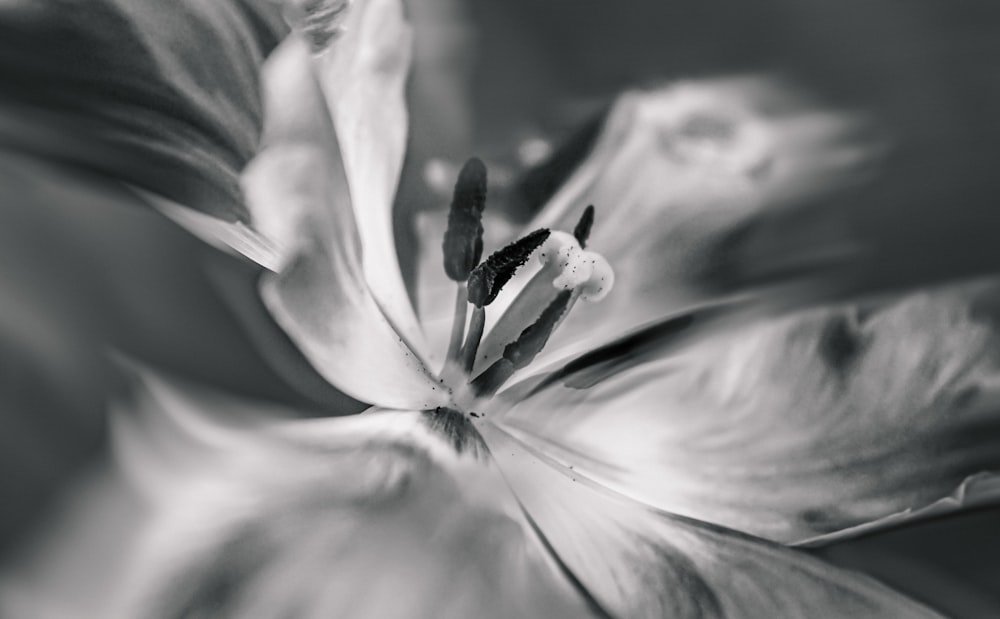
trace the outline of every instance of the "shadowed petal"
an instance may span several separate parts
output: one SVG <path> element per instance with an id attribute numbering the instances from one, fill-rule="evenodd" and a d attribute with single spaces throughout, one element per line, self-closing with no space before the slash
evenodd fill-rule
<path id="1" fill-rule="evenodd" d="M 597 216 L 587 248 L 607 256 L 616 273 L 615 291 L 599 304 L 580 304 L 555 334 L 550 347 L 578 344 L 585 338 L 605 338 L 618 335 L 701 299 L 702 293 L 688 285 L 687 280 L 703 259 L 711 238 L 779 196 L 809 193 L 833 181 L 849 182 L 853 168 L 871 152 L 856 138 L 857 118 L 815 107 L 775 80 L 760 75 L 737 78 L 687 81 L 654 90 L 624 94 L 613 106 L 590 153 L 528 226 L 572 230 L 586 205 L 594 204 Z"/>
<path id="2" fill-rule="evenodd" d="M 131 183 L 207 213 L 231 221 L 247 218 L 238 183 L 240 170 L 256 150 L 261 124 L 259 68 L 264 58 L 283 36 L 285 28 L 272 4 L 263 0 L 181 0 L 167 3 L 150 0 L 97 0 L 89 2 L 4 2 L 0 10 L 0 111 L 0 144 L 98 172 Z"/>
<path id="3" fill-rule="evenodd" d="M 803 547 L 821 547 L 843 540 L 863 536 L 871 533 L 927 520 L 939 518 L 962 511 L 983 507 L 995 507 L 1000 500 L 1000 476 L 993 472 L 983 472 L 967 477 L 953 493 L 924 507 L 897 512 L 886 517 L 851 528 L 803 541 L 799 545 Z"/>
<path id="4" fill-rule="evenodd" d="M 320 374 L 344 392 L 364 402 L 399 408 L 428 408 L 443 403 L 446 395 L 402 337 L 395 331 L 368 290 L 362 267 L 362 251 L 343 171 L 342 160 L 304 42 L 291 38 L 272 57 L 267 68 L 269 117 L 265 135 L 267 146 L 248 168 L 244 181 L 250 204 L 262 232 L 280 247 L 278 273 L 264 273 L 261 285 L 262 298 L 281 327 L 295 341 Z"/>
<path id="5" fill-rule="evenodd" d="M 854 527 L 905 510 L 918 510 L 952 493 L 968 477 L 1000 467 L 1000 407 L 995 396 L 997 376 L 995 284 L 975 284 L 856 307 L 823 310 L 727 328 L 673 351 L 673 355 L 635 365 L 627 355 L 616 372 L 611 358 L 593 387 L 565 375 L 504 414 L 505 423 L 535 437 L 540 448 L 622 493 L 662 509 L 783 542 L 796 542 Z M 995 485 L 978 480 L 957 508 L 1000 498 Z"/>
<path id="6" fill-rule="evenodd" d="M 1000 53 L 1000 13 L 995 5 L 984 3 L 971 10 L 951 4 L 924 3 L 901 5 L 860 1 L 848 3 L 807 2 L 782 5 L 785 32 L 791 45 L 775 56 L 791 59 L 796 80 L 829 101 L 867 111 L 892 143 L 884 161 L 866 185 L 780 204 L 757 214 L 720 244 L 716 268 L 706 276 L 713 289 L 767 294 L 771 286 L 780 283 L 785 297 L 806 287 L 805 302 L 847 300 L 862 295 L 915 288 L 998 272 L 1000 261 L 995 231 L 1000 223 L 1000 211 L 994 207 L 1000 194 L 1000 178 L 996 172 L 1000 141 L 995 113 L 1000 101 L 998 74 L 980 69 Z"/>
<path id="7" fill-rule="evenodd" d="M 557 555 L 612 616 L 635 618 L 657 617 L 719 619 L 729 617 L 936 617 L 940 615 L 862 576 L 830 566 L 794 550 L 695 521 L 652 510 L 600 487 L 579 473 L 547 459 L 499 427 L 483 421 L 479 428 L 514 492 Z"/>

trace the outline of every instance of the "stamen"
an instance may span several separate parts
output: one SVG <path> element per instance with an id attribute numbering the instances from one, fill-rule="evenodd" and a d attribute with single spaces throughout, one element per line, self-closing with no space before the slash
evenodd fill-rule
<path id="1" fill-rule="evenodd" d="M 572 295 L 571 291 L 563 291 L 549 304 L 536 321 L 525 329 L 516 341 L 506 346 L 502 358 L 509 359 L 516 369 L 522 369 L 530 363 L 546 344 L 551 334 L 568 307 Z"/>
<path id="2" fill-rule="evenodd" d="M 447 276 L 457 282 L 465 282 L 480 260 L 483 248 L 483 237 L 482 216 L 485 206 L 487 178 L 486 166 L 477 158 L 470 158 L 461 170 L 457 179 L 448 218 L 448 225 L 443 242 L 444 266 Z"/>
<path id="3" fill-rule="evenodd" d="M 544 347 L 552 333 L 569 307 L 573 295 L 572 291 L 563 291 L 545 308 L 537 320 L 522 331 L 517 340 L 504 347 L 503 356 L 473 380 L 471 384 L 474 393 L 479 397 L 492 395 L 516 370 L 525 368 Z"/>
<path id="4" fill-rule="evenodd" d="M 504 311 L 481 344 L 477 366 L 480 370 L 502 357 L 504 347 L 516 338 L 528 321 L 539 315 L 561 291 L 574 291 L 567 308 L 567 313 L 578 299 L 591 302 L 600 300 L 609 293 L 614 283 L 614 273 L 606 259 L 597 253 L 581 249 L 577 240 L 570 234 L 554 230 L 538 253 L 539 260 L 544 264 L 543 269 L 536 273 Z"/>
<path id="5" fill-rule="evenodd" d="M 573 235 L 579 243 L 581 249 L 585 249 L 593 226 L 595 214 L 595 209 L 593 205 L 588 205 L 584 211 L 579 221 L 573 231 Z"/>
<path id="6" fill-rule="evenodd" d="M 512 362 L 505 358 L 500 358 L 484 371 L 475 378 L 470 384 L 472 392 L 476 398 L 489 397 L 495 394 L 499 389 L 516 371 Z"/>
<path id="7" fill-rule="evenodd" d="M 542 228 L 534 231 L 494 253 L 485 261 L 473 270 L 468 279 L 468 294 L 469 302 L 480 308 L 493 302 L 505 284 L 511 279 L 518 268 L 525 264 L 531 254 L 549 238 L 550 230 Z"/>
<path id="8" fill-rule="evenodd" d="M 471 373 L 482 337 L 485 325 L 485 309 L 482 307 L 476 307 L 473 312 L 465 345 L 462 351 L 463 367 L 466 373 Z"/>

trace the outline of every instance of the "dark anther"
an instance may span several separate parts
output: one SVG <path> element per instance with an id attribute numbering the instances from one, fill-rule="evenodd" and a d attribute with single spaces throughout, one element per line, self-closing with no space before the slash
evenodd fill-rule
<path id="1" fill-rule="evenodd" d="M 515 369 L 521 369 L 528 365 L 543 348 L 551 335 L 556 325 L 568 306 L 571 296 L 571 291 L 563 291 L 546 307 L 535 322 L 524 329 L 516 341 L 507 345 L 503 352 L 503 357 L 511 362 Z"/>
<path id="2" fill-rule="evenodd" d="M 514 373 L 515 369 L 511 361 L 504 358 L 499 359 L 474 379 L 470 384 L 477 397 L 488 397 L 493 395 Z"/>
<path id="3" fill-rule="evenodd" d="M 581 248 L 585 248 L 593 226 L 594 220 L 595 210 L 593 205 L 588 205 L 584 211 L 579 221 L 574 229 L 573 234 L 576 239 L 579 243 Z"/>
<path id="4" fill-rule="evenodd" d="M 468 301 L 478 307 L 489 305 L 494 300 L 502 288 L 512 277 L 518 268 L 524 264 L 535 250 L 543 244 L 550 234 L 549 230 L 544 228 L 535 231 L 495 252 L 481 264 L 473 270 L 468 279 Z"/>
<path id="5" fill-rule="evenodd" d="M 444 266 L 448 277 L 455 281 L 464 282 L 480 260 L 483 248 L 483 229 L 481 221 L 486 199 L 487 175 L 486 167 L 479 158 L 471 158 L 465 164 L 459 174 L 455 187 L 448 218 L 448 226 L 443 240 Z"/>
<path id="6" fill-rule="evenodd" d="M 517 370 L 526 367 L 544 347 L 569 304 L 572 295 L 571 291 L 563 291 L 545 308 L 537 320 L 521 332 L 517 340 L 505 347 L 502 358 L 498 359 L 471 382 L 472 389 L 479 397 L 493 395 Z"/>

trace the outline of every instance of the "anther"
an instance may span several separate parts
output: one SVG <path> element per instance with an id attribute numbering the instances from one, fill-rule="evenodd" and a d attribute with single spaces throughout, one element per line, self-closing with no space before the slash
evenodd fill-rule
<path id="1" fill-rule="evenodd" d="M 526 263 L 531 254 L 548 239 L 550 231 L 543 228 L 534 231 L 494 253 L 470 273 L 468 280 L 468 301 L 480 309 L 494 301 L 504 285 L 512 278 L 517 269 Z"/>
<path id="2" fill-rule="evenodd" d="M 581 249 L 586 248 L 586 244 L 591 232 L 594 223 L 595 209 L 593 205 L 588 205 L 584 211 L 579 221 L 573 231 L 573 235 L 579 243 Z"/>
<path id="3" fill-rule="evenodd" d="M 573 292 L 563 316 L 568 313 L 576 301 L 598 301 L 609 293 L 614 283 L 614 273 L 606 259 L 599 254 L 581 249 L 579 241 L 571 234 L 559 231 L 552 231 L 549 237 L 537 253 L 539 259 L 543 264 L 543 268 L 537 272 L 505 309 L 481 345 L 476 363 L 477 369 L 481 370 L 503 356 L 504 347 L 517 338 L 526 323 L 526 319 L 533 320 L 563 291 Z"/>
<path id="4" fill-rule="evenodd" d="M 556 326 L 568 307 L 572 295 L 572 291 L 563 291 L 548 305 L 536 321 L 524 329 L 516 341 L 507 345 L 504 350 L 503 357 L 511 362 L 515 369 L 521 369 L 528 365 L 544 347 Z"/>
<path id="5" fill-rule="evenodd" d="M 472 391 L 479 397 L 492 395 L 517 370 L 525 367 L 532 362 L 537 355 L 544 347 L 552 333 L 569 306 L 573 292 L 563 291 L 544 309 L 536 321 L 523 330 L 517 340 L 504 347 L 503 356 L 492 364 L 471 382 Z"/>
<path id="6" fill-rule="evenodd" d="M 465 282 L 480 260 L 483 249 L 483 237 L 482 216 L 485 207 L 487 178 L 486 166 L 477 158 L 470 158 L 461 170 L 457 179 L 448 218 L 448 226 L 443 240 L 444 266 L 447 276 L 457 282 Z"/>

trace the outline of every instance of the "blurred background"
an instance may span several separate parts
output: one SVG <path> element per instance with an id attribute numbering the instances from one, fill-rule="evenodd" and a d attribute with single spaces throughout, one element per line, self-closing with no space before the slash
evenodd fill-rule
<path id="1" fill-rule="evenodd" d="M 441 198 L 424 182 L 428 160 L 460 161 L 473 152 L 495 162 L 501 175 L 516 180 L 536 158 L 523 151 L 532 140 L 554 148 L 574 138 L 565 169 L 586 150 L 586 128 L 623 89 L 685 78 L 762 72 L 780 74 L 827 104 L 871 113 L 897 146 L 900 164 L 886 169 L 879 185 L 851 197 L 853 230 L 884 250 L 878 255 L 794 276 L 835 281 L 839 297 L 994 272 L 1000 264 L 997 247 L 1000 145 L 1000 5 L 976 0 L 846 0 L 835 2 L 812 0 L 623 0 L 617 4 L 590 0 L 412 0 L 408 9 L 417 31 L 417 60 L 411 84 L 411 146 L 397 207 L 403 215 L 441 207 Z M 58 14 L 65 1 L 16 0 L 0 3 L 0 272 L 0 557 L 17 550 L 39 523 L 56 514 L 67 490 L 106 458 L 106 406 L 121 384 L 105 353 L 112 348 L 199 381 L 260 398 L 295 404 L 307 414 L 323 414 L 324 405 L 338 397 L 308 372 L 279 372 L 261 354 L 246 325 L 261 323 L 252 303 L 255 269 L 204 245 L 109 181 L 118 173 L 139 174 L 131 180 L 153 186 L 197 186 L 187 163 L 153 151 L 77 148 L 71 138 L 53 140 L 32 131 L 31 126 L 53 127 L 44 115 L 25 116 L 24 109 L 56 109 L 75 122 L 113 117 L 109 107 L 76 105 L 96 82 L 85 74 L 107 60 L 100 50 L 127 50 L 128 39 L 72 40 L 76 9 Z M 984 510 L 834 545 L 820 553 L 837 563 L 860 569 L 966 618 L 1000 614 L 1000 510 Z M 777 217 L 759 223 L 720 259 L 738 264 L 712 285 L 747 286 L 787 274 L 796 261 L 794 240 L 803 218 Z M 178 10 L 240 24 L 261 60 L 285 31 L 269 0 L 231 0 L 216 11 L 189 0 Z M 93 4 L 168 26 L 163 5 L 147 0 L 131 5 L 102 0 Z M 164 71 L 192 62 L 212 76 L 227 73 L 225 52 L 210 59 L 197 45 Z M 415 246 L 414 231 L 401 216 L 397 234 L 403 248 Z M 545 188 L 524 194 L 516 207 L 530 213 Z M 304 365 L 280 335 L 272 335 L 290 363 Z M 200 40 L 194 39 L 164 35 L 167 50 Z M 234 141 L 233 167 L 253 149 Z M 132 83 L 110 84 L 110 92 L 128 98 Z"/>

